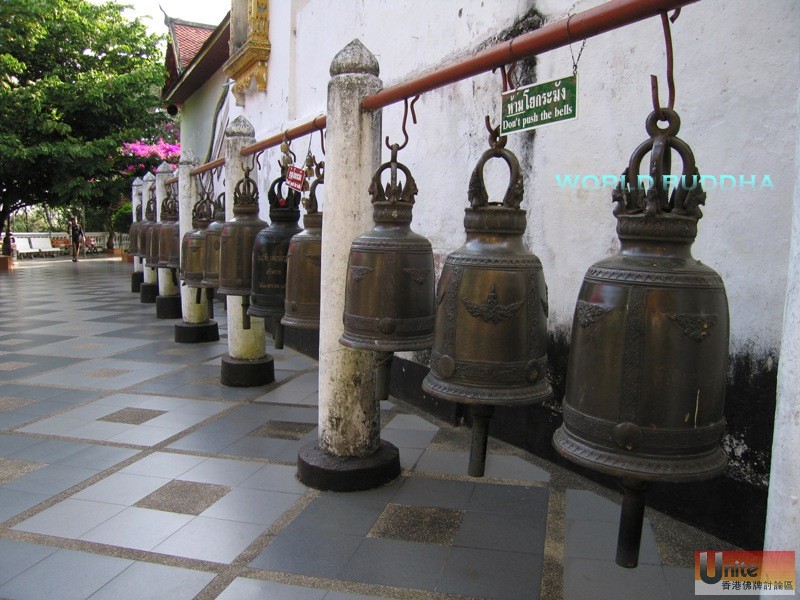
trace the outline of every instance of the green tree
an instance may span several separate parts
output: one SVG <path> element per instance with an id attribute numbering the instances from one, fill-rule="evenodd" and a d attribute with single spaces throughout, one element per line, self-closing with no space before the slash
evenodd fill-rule
<path id="1" fill-rule="evenodd" d="M 159 92 L 165 76 L 159 36 L 148 34 L 140 20 L 129 21 L 122 13 L 126 5 L 110 2 L 98 6 L 83 0 L 1 0 L 0 5 L 0 232 L 12 210 L 43 203 L 51 207 L 80 205 L 103 214 L 110 231 L 113 212 L 129 194 L 130 178 L 121 175 L 130 159 L 120 154 L 123 142 L 134 140 L 158 140 L 168 116 L 160 109 Z"/>

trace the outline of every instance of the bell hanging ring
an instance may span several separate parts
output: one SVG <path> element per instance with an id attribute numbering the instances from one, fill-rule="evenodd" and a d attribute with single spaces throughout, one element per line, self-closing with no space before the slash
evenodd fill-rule
<path id="1" fill-rule="evenodd" d="M 466 244 L 446 257 L 436 294 L 436 323 L 430 373 L 423 379 L 422 390 L 432 396 L 470 405 L 473 419 L 472 445 L 468 473 L 478 477 L 484 474 L 489 420 L 496 405 L 519 405 L 541 402 L 552 397 L 552 390 L 547 378 L 547 292 L 541 261 L 526 248 L 523 237 L 526 227 L 526 212 L 519 207 L 525 191 L 518 161 L 513 153 L 497 143 L 482 155 L 471 176 L 468 194 L 470 207 L 465 209 Z M 506 161 L 510 171 L 510 182 L 502 202 L 489 202 L 483 179 L 483 167 L 492 157 Z"/>
<path id="2" fill-rule="evenodd" d="M 691 251 L 705 198 L 692 150 L 677 136 L 681 121 L 673 110 L 662 108 L 669 125 L 660 130 L 655 112 L 648 117 L 645 128 L 650 137 L 635 150 L 617 188 L 612 193 L 620 252 L 591 266 L 584 277 L 574 314 L 562 425 L 554 434 L 553 445 L 560 454 L 575 463 L 622 479 L 625 491 L 616 562 L 625 567 L 637 566 L 646 481 L 689 482 L 713 477 L 723 472 L 727 461 L 719 443 L 725 427 L 723 411 L 728 351 L 728 305 L 723 281 L 715 271 L 693 258 Z M 669 195 L 672 150 L 682 159 L 682 176 Z M 650 152 L 650 173 L 640 176 L 641 161 Z"/>
<path id="3" fill-rule="evenodd" d="M 271 225 L 258 232 L 253 247 L 251 304 L 248 310 L 250 315 L 263 318 L 272 317 L 275 325 L 274 343 L 276 349 L 283 349 L 283 325 L 279 322 L 285 311 L 288 251 L 291 238 L 302 230 L 298 224 L 300 213 L 299 207 L 301 194 L 297 191 L 287 187 L 285 198 L 281 190 L 286 178 L 282 175 L 273 181 L 268 192 Z"/>

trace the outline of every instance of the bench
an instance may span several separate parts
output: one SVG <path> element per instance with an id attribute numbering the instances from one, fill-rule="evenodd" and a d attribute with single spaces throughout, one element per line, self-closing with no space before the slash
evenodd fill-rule
<path id="1" fill-rule="evenodd" d="M 32 247 L 30 240 L 30 238 L 24 237 L 16 237 L 16 247 L 17 255 L 21 258 L 28 256 L 33 256 L 39 253 L 39 250 Z"/>
<path id="2" fill-rule="evenodd" d="M 42 256 L 50 256 L 55 257 L 60 253 L 60 249 L 53 246 L 49 237 L 31 237 L 30 242 L 31 248 Z"/>

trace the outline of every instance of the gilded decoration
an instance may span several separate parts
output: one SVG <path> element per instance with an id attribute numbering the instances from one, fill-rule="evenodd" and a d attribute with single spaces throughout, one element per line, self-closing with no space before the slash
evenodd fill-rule
<path id="1" fill-rule="evenodd" d="M 224 70 L 227 76 L 235 81 L 232 87 L 232 91 L 237 105 L 244 106 L 245 92 L 255 84 L 255 91 L 265 92 L 267 87 L 268 61 L 271 49 L 271 45 L 269 41 L 269 0 L 239 0 L 246 3 L 247 35 L 243 45 L 241 40 L 231 38 L 231 56 L 224 66 Z M 234 9 L 231 17 L 236 18 Z"/>

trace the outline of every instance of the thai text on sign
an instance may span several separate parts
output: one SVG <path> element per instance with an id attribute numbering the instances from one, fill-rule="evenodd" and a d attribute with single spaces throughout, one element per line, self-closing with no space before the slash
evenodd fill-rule
<path id="1" fill-rule="evenodd" d="M 285 180 L 288 187 L 297 191 L 302 192 L 305 179 L 305 171 L 293 165 L 288 165 L 287 172 Z"/>
<path id="2" fill-rule="evenodd" d="M 502 94 L 502 116 L 500 128 L 501 135 L 529 130 L 544 125 L 577 118 L 577 74 L 559 79 L 530 85 L 506 92 Z"/>

